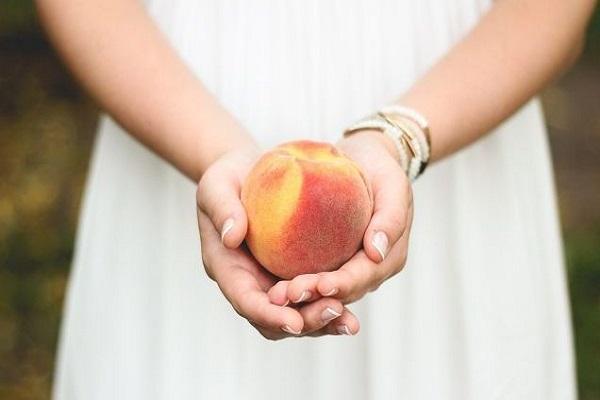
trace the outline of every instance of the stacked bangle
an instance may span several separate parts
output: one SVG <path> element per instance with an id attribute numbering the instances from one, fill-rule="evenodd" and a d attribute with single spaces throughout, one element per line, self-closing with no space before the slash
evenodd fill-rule
<path id="1" fill-rule="evenodd" d="M 411 181 L 414 181 L 419 175 L 423 173 L 429 161 L 431 152 L 431 142 L 428 122 L 423 116 L 416 111 L 407 107 L 392 105 L 383 108 L 373 115 L 359 121 L 351 126 L 344 132 L 344 136 L 363 130 L 378 130 L 390 138 L 394 143 L 398 152 L 400 164 Z"/>

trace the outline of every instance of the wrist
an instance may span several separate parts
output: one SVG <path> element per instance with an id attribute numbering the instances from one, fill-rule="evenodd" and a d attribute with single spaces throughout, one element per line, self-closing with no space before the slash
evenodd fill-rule
<path id="1" fill-rule="evenodd" d="M 374 129 L 364 130 L 360 131 L 342 138 L 338 141 L 337 146 L 343 150 L 346 148 L 357 149 L 368 147 L 372 147 L 379 148 L 379 150 L 383 151 L 389 155 L 397 162 L 399 161 L 399 155 L 394 142 L 380 131 Z"/>
<path id="2" fill-rule="evenodd" d="M 254 163 L 261 153 L 259 146 L 252 140 L 245 141 L 236 143 L 232 146 L 225 149 L 213 159 L 211 163 L 206 167 L 209 168 L 217 163 L 219 164 L 227 166 L 228 169 L 237 170 L 244 170 L 250 168 Z"/>
<path id="3" fill-rule="evenodd" d="M 249 158 L 251 154 L 258 152 L 258 145 L 251 136 L 233 117 L 226 115 L 226 116 L 213 122 L 212 127 L 205 129 L 215 133 L 207 140 L 207 134 L 198 136 L 199 141 L 197 145 L 198 151 L 197 161 L 198 173 L 198 178 L 203 175 L 206 170 L 217 161 L 226 158 Z"/>
<path id="4" fill-rule="evenodd" d="M 431 145 L 428 122 L 421 114 L 413 109 L 400 105 L 389 105 L 378 110 L 374 114 L 356 122 L 344 131 L 344 137 L 356 135 L 364 131 L 376 131 L 381 133 L 386 139 L 379 139 L 381 143 L 393 143 L 396 150 L 394 154 L 396 159 L 411 181 L 413 181 L 422 174 L 429 162 Z"/>

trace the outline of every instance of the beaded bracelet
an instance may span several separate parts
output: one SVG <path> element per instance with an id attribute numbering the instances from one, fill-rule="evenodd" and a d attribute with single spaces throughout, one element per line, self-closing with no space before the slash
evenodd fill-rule
<path id="1" fill-rule="evenodd" d="M 416 111 L 406 107 L 400 106 L 388 106 L 383 108 L 375 114 L 371 116 L 359 121 L 351 126 L 344 132 L 344 136 L 363 130 L 371 129 L 380 131 L 391 139 L 394 143 L 399 155 L 400 164 L 403 169 L 411 181 L 414 181 L 425 169 L 429 161 L 431 150 L 429 127 L 426 119 Z"/>
<path id="2" fill-rule="evenodd" d="M 399 130 L 395 129 L 386 121 L 379 117 L 373 116 L 375 117 L 362 119 L 343 132 L 345 137 L 362 130 L 378 130 L 390 138 L 395 146 L 399 156 L 399 162 L 402 168 L 408 173 L 410 162 L 410 158 L 406 147 L 401 137 L 401 133 Z"/>
<path id="3" fill-rule="evenodd" d="M 388 114 L 406 118 L 407 119 L 418 125 L 421 130 L 423 135 L 418 135 L 419 141 L 424 141 L 423 148 L 426 152 L 425 157 L 428 163 L 431 152 L 431 138 L 428 120 L 421 114 L 417 111 L 411 108 L 399 105 L 389 105 L 382 108 L 381 112 Z"/>

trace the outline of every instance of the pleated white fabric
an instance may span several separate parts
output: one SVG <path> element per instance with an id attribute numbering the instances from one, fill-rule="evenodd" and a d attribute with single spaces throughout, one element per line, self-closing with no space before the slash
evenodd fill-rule
<path id="1" fill-rule="evenodd" d="M 359 336 L 267 342 L 233 311 L 215 285 L 203 274 L 195 217 L 194 185 L 127 135 L 111 119 L 102 117 L 85 194 L 61 336 L 54 392 L 55 400 L 88 399 L 347 399 L 573 399 L 575 394 L 570 320 L 551 166 L 539 102 L 532 101 L 494 132 L 467 149 L 432 167 L 415 185 L 416 214 L 406 270 L 352 307 L 363 323 Z M 470 29 L 490 5 L 488 0 L 253 0 L 149 0 L 148 9 L 187 63 L 218 98 L 267 147 L 292 139 L 335 140 L 345 126 L 396 97 Z"/>

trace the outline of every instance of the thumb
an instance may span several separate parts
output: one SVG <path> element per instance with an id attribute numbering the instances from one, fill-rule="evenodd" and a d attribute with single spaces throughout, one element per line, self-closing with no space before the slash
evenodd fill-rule
<path id="1" fill-rule="evenodd" d="M 233 174 L 228 174 L 225 172 L 218 173 L 214 171 L 207 171 L 200 181 L 198 185 L 196 197 L 198 207 L 207 214 L 216 229 L 220 234 L 222 243 L 227 247 L 232 249 L 238 247 L 243 241 L 246 235 L 247 227 L 247 218 L 245 210 L 240 199 L 240 195 L 241 185 L 238 178 Z"/>
<path id="2" fill-rule="evenodd" d="M 408 179 L 403 171 L 399 168 L 376 176 L 371 180 L 374 199 L 374 213 L 364 235 L 363 244 L 366 253 L 371 260 L 378 263 L 384 260 L 390 250 L 403 235 L 407 228 L 409 211 L 412 204 L 412 192 Z"/>

